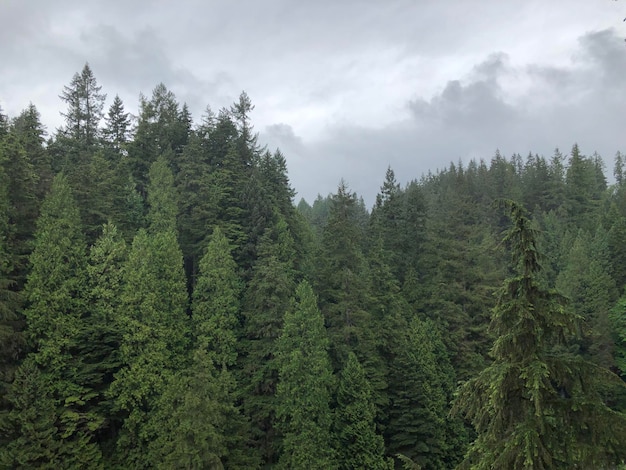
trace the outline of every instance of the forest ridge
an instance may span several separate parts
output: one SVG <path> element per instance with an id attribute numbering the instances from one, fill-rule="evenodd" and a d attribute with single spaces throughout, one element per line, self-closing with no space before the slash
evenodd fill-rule
<path id="1" fill-rule="evenodd" d="M 254 107 L 245 91 L 230 108 L 205 112 L 198 123 L 162 83 L 140 100 L 138 116 L 132 118 L 117 95 L 105 113 L 105 95 L 87 64 L 61 92 L 65 124 L 48 138 L 35 104 L 13 118 L 0 113 L 0 468 L 370 469 L 419 468 L 539 469 L 616 468 L 626 460 L 626 160 L 618 151 L 614 164 L 615 184 L 608 186 L 602 157 L 582 155 L 576 144 L 569 154 L 514 156 L 454 164 L 401 186 L 389 167 L 372 210 L 342 182 L 334 194 L 295 205 L 283 154 L 260 146 L 249 116 Z"/>

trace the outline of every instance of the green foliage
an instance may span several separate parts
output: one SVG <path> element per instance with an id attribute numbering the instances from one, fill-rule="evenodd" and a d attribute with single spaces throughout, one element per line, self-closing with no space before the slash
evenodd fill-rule
<path id="1" fill-rule="evenodd" d="M 260 448 L 265 462 L 270 463 L 276 460 L 276 433 L 274 427 L 276 400 L 275 396 L 278 377 L 278 367 L 276 363 L 276 341 L 282 329 L 284 316 L 291 306 L 291 298 L 295 289 L 295 274 L 294 265 L 295 251 L 292 237 L 284 219 L 280 218 L 278 224 L 267 229 L 261 239 L 258 249 L 258 257 L 253 267 L 251 279 L 245 295 L 244 313 L 245 327 L 245 335 L 242 346 L 241 384 L 244 390 L 242 398 L 244 411 L 250 417 L 254 430 L 255 445 Z"/>
<path id="2" fill-rule="evenodd" d="M 610 275 L 606 232 L 600 227 L 592 237 L 580 230 L 571 247 L 565 266 L 557 278 L 556 288 L 568 297 L 572 310 L 580 318 L 582 326 L 580 348 L 583 356 L 604 367 L 610 367 L 612 363 L 612 345 L 608 317 L 609 311 L 616 298 L 616 290 L 614 282 Z"/>
<path id="3" fill-rule="evenodd" d="M 27 332 L 33 351 L 17 371 L 16 378 L 9 391 L 9 396 L 13 409 L 9 416 L 15 436 L 11 445 L 20 444 L 19 452 L 15 450 L 13 459 L 21 465 L 27 466 L 51 455 L 77 468 L 97 467 L 101 465 L 100 451 L 93 441 L 93 433 L 101 427 L 104 421 L 92 404 L 95 395 L 89 380 L 90 371 L 81 362 L 90 345 L 82 341 L 81 331 L 85 324 L 86 268 L 85 248 L 77 209 L 65 177 L 59 174 L 53 182 L 51 192 L 44 202 L 35 237 L 35 245 L 31 258 L 32 269 L 25 289 L 28 305 L 24 313 L 28 323 Z M 32 441 L 20 441 L 21 437 L 33 421 L 35 434 Z M 43 408 L 33 396 L 41 396 L 44 406 L 51 406 L 52 410 Z M 42 423 L 47 423 L 49 429 L 44 431 Z"/>
<path id="4" fill-rule="evenodd" d="M 193 293 L 192 320 L 194 334 L 203 348 L 208 348 L 212 360 L 221 369 L 232 367 L 236 360 L 237 354 L 236 347 L 238 332 L 240 302 L 241 282 L 236 271 L 236 265 L 232 257 L 229 243 L 219 227 L 215 227 L 205 255 L 200 262 L 200 273 Z"/>
<path id="5" fill-rule="evenodd" d="M 492 349 L 493 363 L 477 376 L 465 383 L 461 389 L 456 405 L 475 426 L 478 437 L 468 452 L 465 463 L 472 468 L 571 468 L 576 465 L 585 468 L 598 468 L 619 463 L 624 457 L 621 445 L 626 436 L 626 418 L 610 410 L 602 400 L 602 390 L 611 383 L 611 373 L 603 370 L 568 351 L 568 346 L 577 328 L 578 318 L 567 310 L 562 296 L 541 286 L 538 281 L 540 255 L 537 246 L 537 233 L 521 207 L 511 202 L 506 204 L 513 223 L 505 238 L 511 249 L 514 275 L 506 280 L 499 294 L 498 304 L 494 310 L 491 327 L 497 338 Z"/>
<path id="6" fill-rule="evenodd" d="M 66 121 L 66 125 L 62 132 L 65 136 L 78 144 L 83 148 L 88 148 L 95 145 L 99 136 L 99 124 L 103 116 L 103 110 L 106 94 L 101 93 L 101 88 L 98 84 L 89 65 L 85 64 L 81 72 L 74 75 L 69 86 L 65 86 L 60 97 L 68 106 L 67 112 L 62 114 Z"/>
<path id="7" fill-rule="evenodd" d="M 376 409 L 372 400 L 371 388 L 367 380 L 363 369 L 354 353 L 350 353 L 347 362 L 342 370 L 337 392 L 334 426 L 335 433 L 334 442 L 340 469 L 350 469 L 361 468 L 385 470 L 394 468 L 392 462 L 384 460 L 384 442 L 382 437 L 376 433 L 376 426 L 374 421 Z"/>
<path id="8" fill-rule="evenodd" d="M 385 429 L 388 441 L 388 451 L 393 454 L 399 453 L 418 463 L 422 468 L 431 469 L 451 468 L 457 461 L 459 450 L 460 424 L 448 419 L 451 382 L 454 376 L 444 351 L 437 347 L 438 334 L 432 325 L 415 318 L 404 329 L 397 332 L 400 337 L 397 341 L 394 359 L 391 363 L 390 380 L 390 393 L 391 403 L 388 422 Z"/>
<path id="9" fill-rule="evenodd" d="M 176 206 L 168 195 L 173 192 L 171 173 L 164 166 L 162 158 L 154 164 L 148 199 L 152 202 L 148 218 L 151 222 L 151 233 L 141 229 L 134 239 L 124 271 L 123 287 L 119 320 L 123 335 L 120 351 L 123 366 L 116 375 L 110 389 L 117 410 L 126 414 L 123 428 L 118 441 L 119 457 L 125 464 L 144 469 L 155 465 L 155 460 L 147 460 L 149 445 L 159 428 L 150 424 L 151 412 L 157 414 L 159 399 L 174 371 L 186 364 L 185 355 L 188 344 L 187 292 L 181 252 L 176 239 L 175 224 L 171 208 Z"/>
<path id="10" fill-rule="evenodd" d="M 149 229 L 151 233 L 168 232 L 175 233 L 176 229 L 176 218 L 178 208 L 176 194 L 174 188 L 174 178 L 172 172 L 169 168 L 165 156 L 161 156 L 151 165 L 149 174 L 150 180 L 148 187 L 148 195 L 147 200 L 149 209 L 148 216 Z"/>
<path id="11" fill-rule="evenodd" d="M 308 283 L 302 281 L 296 290 L 296 298 L 293 310 L 286 312 L 282 334 L 277 343 L 277 356 L 279 367 L 279 382 L 277 388 L 278 407 L 277 414 L 280 429 L 284 435 L 282 452 L 279 461 L 279 468 L 290 469 L 294 468 L 325 469 L 338 468 L 332 448 L 331 428 L 332 418 L 330 407 L 331 390 L 333 380 L 328 353 L 328 341 L 320 312 L 312 289 Z"/>

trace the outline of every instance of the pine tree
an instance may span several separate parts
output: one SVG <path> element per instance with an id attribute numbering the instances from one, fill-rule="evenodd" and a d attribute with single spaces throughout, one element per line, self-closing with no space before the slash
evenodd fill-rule
<path id="1" fill-rule="evenodd" d="M 601 468 L 619 463 L 624 457 L 623 443 L 626 438 L 626 417 L 609 409 L 602 400 L 602 393 L 615 376 L 567 350 L 568 345 L 577 328 L 578 318 L 566 310 L 562 296 L 541 286 L 537 278 L 541 270 L 536 232 L 522 207 L 509 201 L 506 206 L 514 223 L 504 239 L 511 245 L 514 275 L 506 280 L 500 292 L 497 306 L 494 310 L 491 327 L 497 338 L 492 349 L 493 363 L 462 387 L 455 408 L 463 412 L 475 427 L 478 436 L 467 454 L 465 464 L 474 468 L 496 469 L 525 468 Z"/>
<path id="2" fill-rule="evenodd" d="M 334 423 L 335 435 L 334 442 L 340 469 L 354 469 L 358 468 L 387 470 L 393 468 L 392 462 L 384 459 L 384 442 L 382 437 L 376 433 L 376 426 L 374 420 L 377 408 L 373 405 L 371 390 L 363 369 L 354 353 L 350 353 L 347 362 L 342 370 L 337 392 L 337 404 Z"/>
<path id="3" fill-rule="evenodd" d="M 332 416 L 330 408 L 330 396 L 333 379 L 328 353 L 328 342 L 321 314 L 317 306 L 314 294 L 309 284 L 303 281 L 296 289 L 296 298 L 294 308 L 286 314 L 282 333 L 277 343 L 277 354 L 279 366 L 279 382 L 277 388 L 277 416 L 280 429 L 284 436 L 282 452 L 278 466 L 285 469 L 303 468 L 324 470 L 338 468 L 332 448 L 331 432 Z"/>

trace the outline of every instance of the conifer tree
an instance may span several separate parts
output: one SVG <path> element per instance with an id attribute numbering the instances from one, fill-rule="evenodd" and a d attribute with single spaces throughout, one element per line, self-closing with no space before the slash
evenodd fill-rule
<path id="1" fill-rule="evenodd" d="M 237 273 L 237 267 L 232 257 L 229 243 L 219 227 L 215 227 L 207 251 L 200 264 L 200 274 L 193 293 L 192 323 L 195 334 L 209 351 L 213 361 L 221 369 L 231 368 L 235 363 L 237 356 L 236 343 L 237 343 L 240 307 L 240 296 L 242 285 Z"/>
<path id="2" fill-rule="evenodd" d="M 111 153 L 110 157 L 118 159 L 127 152 L 125 148 L 130 139 L 130 122 L 129 113 L 125 111 L 124 105 L 119 95 L 116 95 L 109 109 L 106 117 L 104 118 L 106 123 L 102 133 L 105 141 Z"/>
<path id="3" fill-rule="evenodd" d="M 6 180 L 9 203 L 7 215 L 10 231 L 6 234 L 7 249 L 11 252 L 13 259 L 13 269 L 10 275 L 19 288 L 23 288 L 27 271 L 28 258 L 33 248 L 33 235 L 39 210 L 40 202 L 37 197 L 37 187 L 39 180 L 34 167 L 22 143 L 22 138 L 15 131 L 11 130 L 0 143 L 0 155 L 6 176 Z"/>
<path id="4" fill-rule="evenodd" d="M 582 327 L 580 343 L 581 354 L 598 364 L 608 368 L 612 365 L 612 341 L 610 334 L 608 315 L 612 305 L 616 299 L 616 291 L 615 284 L 609 273 L 608 249 L 606 233 L 600 226 L 593 237 L 580 230 L 568 253 L 566 265 L 557 278 L 556 286 L 558 290 L 568 297 L 572 310 L 580 318 Z"/>
<path id="5" fill-rule="evenodd" d="M 343 469 L 354 469 L 359 468 L 377 470 L 387 470 L 393 468 L 393 463 L 384 459 L 384 442 L 382 437 L 376 433 L 376 426 L 374 421 L 376 409 L 372 400 L 371 388 L 365 376 L 364 371 L 354 353 L 350 353 L 347 361 L 341 373 L 336 398 L 337 403 L 334 422 L 335 437 L 333 442 L 337 452 L 338 468 Z"/>
<path id="6" fill-rule="evenodd" d="M 491 327 L 497 338 L 492 349 L 493 363 L 462 387 L 455 408 L 463 412 L 475 427 L 478 436 L 466 455 L 465 466 L 482 469 L 541 468 L 603 468 L 617 464 L 626 457 L 622 444 L 626 438 L 626 417 L 609 409 L 602 400 L 602 392 L 617 377 L 567 350 L 568 344 L 578 328 L 578 318 L 567 310 L 562 296 L 541 286 L 538 276 L 541 270 L 536 232 L 522 207 L 507 201 L 506 206 L 513 222 L 505 238 L 511 247 L 514 275 L 506 280 L 499 294 L 498 304 L 494 310 Z"/>
<path id="7" fill-rule="evenodd" d="M 448 431 L 447 415 L 449 411 L 448 402 L 449 397 L 446 388 L 446 381 L 451 373 L 450 365 L 446 371 L 447 359 L 444 352 L 436 350 L 435 342 L 438 335 L 434 327 L 415 317 L 404 331 L 397 331 L 401 338 L 396 347 L 394 359 L 390 366 L 390 399 L 389 420 L 385 428 L 388 444 L 388 452 L 393 455 L 401 454 L 420 464 L 422 468 L 435 469 L 452 468 L 454 460 L 454 441 L 459 437 Z"/>
<path id="8" fill-rule="evenodd" d="M 99 124 L 103 116 L 103 110 L 106 94 L 101 93 L 101 89 L 90 67 L 86 62 L 80 74 L 75 74 L 69 86 L 65 86 L 60 97 L 68 106 L 67 112 L 61 114 L 66 122 L 63 135 L 77 143 L 83 148 L 90 148 L 97 144 L 100 132 Z"/>
<path id="9" fill-rule="evenodd" d="M 121 425 L 121 418 L 116 413 L 108 390 L 115 374 L 120 370 L 122 363 L 119 350 L 122 340 L 123 333 L 119 319 L 123 286 L 123 274 L 122 269 L 127 259 L 127 248 L 124 240 L 119 233 L 115 225 L 108 223 L 103 228 L 102 234 L 91 248 L 87 269 L 89 285 L 88 301 L 90 306 L 89 319 L 82 324 L 79 336 L 86 347 L 79 360 L 82 367 L 89 371 L 86 380 L 94 393 L 93 406 L 101 416 L 105 417 L 105 424 L 99 432 L 100 441 L 103 441 L 116 433 Z"/>
<path id="10" fill-rule="evenodd" d="M 315 294 L 308 283 L 302 281 L 296 290 L 295 306 L 285 316 L 283 331 L 278 341 L 277 352 L 279 367 L 279 380 L 277 388 L 277 416 L 280 429 L 284 435 L 282 452 L 278 464 L 279 468 L 288 469 L 303 468 L 324 470 L 338 468 L 332 448 L 331 430 L 332 418 L 330 407 L 331 390 L 333 379 L 328 353 L 328 342 L 321 314 L 316 304 Z"/>
<path id="11" fill-rule="evenodd" d="M 44 125 L 41 122 L 41 116 L 35 105 L 31 104 L 12 121 L 11 127 L 12 131 L 16 136 L 22 147 L 37 176 L 37 182 L 35 191 L 38 201 L 42 201 L 45 196 L 49 191 L 53 175 L 49 152 L 44 147 L 46 133 Z"/>
<path id="12" fill-rule="evenodd" d="M 161 158 L 152 165 L 148 200 L 151 206 L 148 216 L 150 223 L 149 232 L 141 229 L 134 239 L 124 271 L 124 286 L 120 318 L 123 335 L 119 353 L 124 367 L 117 373 L 110 390 L 117 409 L 126 414 L 124 425 L 118 441 L 119 457 L 124 465 L 147 469 L 156 465 L 155 461 L 148 458 L 150 442 L 154 440 L 159 429 L 150 418 L 157 417 L 159 400 L 175 370 L 185 366 L 188 334 L 186 281 L 184 275 L 182 255 L 176 239 L 175 224 L 176 207 L 172 175 Z"/>
<path id="13" fill-rule="evenodd" d="M 258 248 L 258 257 L 252 271 L 252 276 L 245 297 L 244 313 L 245 327 L 245 335 L 242 345 L 241 385 L 244 389 L 243 405 L 246 415 L 250 417 L 254 430 L 255 445 L 260 448 L 265 462 L 269 464 L 276 460 L 276 433 L 274 428 L 276 401 L 275 395 L 278 376 L 278 367 L 276 361 L 276 343 L 281 331 L 285 314 L 290 307 L 291 298 L 295 289 L 295 274 L 294 264 L 295 254 L 294 243 L 284 219 L 280 217 L 277 226 L 266 229 Z"/>
<path id="14" fill-rule="evenodd" d="M 76 468 L 98 468 L 102 465 L 100 452 L 93 439 L 93 434 L 103 425 L 103 419 L 91 405 L 94 393 L 87 378 L 89 371 L 80 365 L 80 359 L 89 346 L 81 341 L 80 332 L 84 324 L 86 287 L 84 282 L 86 265 L 85 247 L 77 208 L 64 175 L 55 176 L 51 192 L 43 204 L 35 238 L 35 246 L 30 259 L 32 267 L 25 290 L 28 305 L 24 313 L 27 321 L 27 337 L 33 350 L 18 372 L 9 393 L 14 409 L 11 418 L 18 445 L 13 456 L 15 462 L 28 468 L 42 458 L 42 454 L 58 462 L 66 461 Z M 19 436 L 29 428 L 31 422 L 41 423 L 42 419 L 51 425 L 46 439 L 24 442 Z M 54 415 L 24 394 L 41 394 L 43 402 L 53 403 Z M 21 380 L 28 382 L 21 390 Z"/>

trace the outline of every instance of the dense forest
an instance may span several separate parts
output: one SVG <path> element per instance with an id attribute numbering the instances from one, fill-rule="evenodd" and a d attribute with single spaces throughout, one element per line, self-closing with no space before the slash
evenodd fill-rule
<path id="1" fill-rule="evenodd" d="M 254 106 L 244 92 L 229 109 L 207 110 L 198 122 L 162 83 L 140 99 L 138 116 L 132 116 L 117 95 L 105 112 L 106 96 L 87 64 L 60 93 L 65 124 L 48 136 L 35 104 L 14 117 L 0 115 L 0 468 L 99 469 L 255 469 L 448 469 L 452 468 L 513 469 L 616 468 L 626 460 L 626 159 L 617 152 L 610 186 L 601 156 L 584 156 L 575 144 L 568 154 L 493 156 L 485 160 L 455 163 L 401 186 L 389 167 L 372 209 L 342 181 L 334 194 L 295 204 L 283 154 L 261 146 L 249 117 Z"/>

